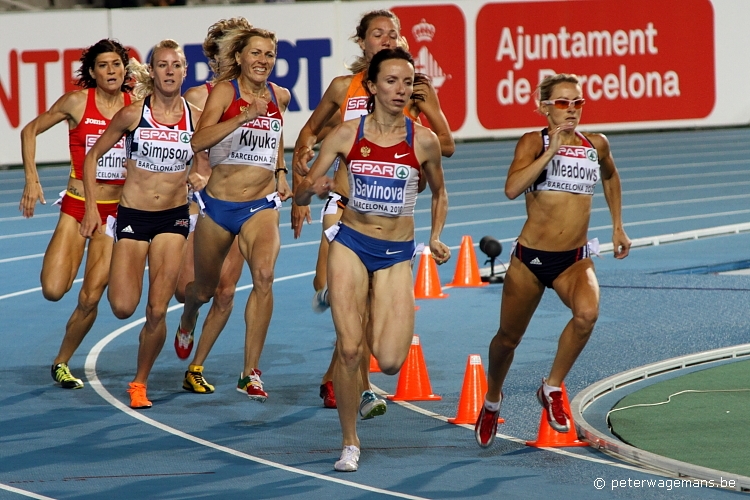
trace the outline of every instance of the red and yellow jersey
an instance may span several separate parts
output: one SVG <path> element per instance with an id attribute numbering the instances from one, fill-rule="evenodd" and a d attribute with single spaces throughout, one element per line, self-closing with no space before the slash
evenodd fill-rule
<path id="1" fill-rule="evenodd" d="M 82 117 L 78 125 L 74 128 L 69 130 L 69 146 L 71 162 L 70 178 L 83 179 L 83 167 L 85 156 L 110 123 L 112 121 L 101 114 L 96 105 L 96 89 L 87 89 L 87 103 Z M 125 165 L 126 157 L 125 140 L 123 136 L 117 144 L 100 158 L 97 165 L 96 178 L 98 182 L 114 184 L 123 184 L 125 180 Z M 123 93 L 125 107 L 131 103 L 131 95 Z"/>

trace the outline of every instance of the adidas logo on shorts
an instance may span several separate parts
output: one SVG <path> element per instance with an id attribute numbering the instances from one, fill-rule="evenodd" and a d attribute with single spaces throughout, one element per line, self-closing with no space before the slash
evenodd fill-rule
<path id="1" fill-rule="evenodd" d="M 127 226 L 120 231 L 123 233 L 129 233 L 134 234 L 134 232 L 129 224 L 128 226 Z"/>
<path id="2" fill-rule="evenodd" d="M 530 264 L 538 265 L 542 265 L 542 262 L 538 259 L 540 258 L 536 257 L 534 259 L 530 261 Z"/>

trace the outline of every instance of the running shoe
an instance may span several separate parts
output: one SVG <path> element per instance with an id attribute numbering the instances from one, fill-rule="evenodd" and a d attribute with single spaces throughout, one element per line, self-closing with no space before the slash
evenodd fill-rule
<path id="1" fill-rule="evenodd" d="M 362 393 L 359 411 L 362 420 L 370 419 L 382 415 L 386 413 L 387 409 L 386 401 L 378 397 L 374 392 L 367 390 Z"/>
<path id="2" fill-rule="evenodd" d="M 130 407 L 134 409 L 147 409 L 152 407 L 152 403 L 148 399 L 146 393 L 146 385 L 139 383 L 131 382 L 127 391 L 130 395 L 131 402 L 130 403 Z"/>
<path id="3" fill-rule="evenodd" d="M 328 381 L 321 385 L 320 386 L 320 391 L 319 395 L 323 400 L 323 404 L 325 408 L 337 408 L 337 404 L 333 387 L 332 381 Z"/>
<path id="4" fill-rule="evenodd" d="M 325 312 L 330 306 L 328 291 L 327 285 L 320 290 L 316 291 L 313 297 L 312 304 L 312 308 L 314 312 L 319 314 Z"/>
<path id="5" fill-rule="evenodd" d="M 262 403 L 266 401 L 268 397 L 267 393 L 263 388 L 263 383 L 260 377 L 262 373 L 257 369 L 253 369 L 251 373 L 247 376 L 244 376 L 241 372 L 237 386 L 237 391 L 244 393 L 252 400 L 261 402 Z"/>
<path id="6" fill-rule="evenodd" d="M 497 411 L 490 411 L 483 404 L 475 426 L 475 438 L 480 447 L 485 448 L 490 447 L 495 438 L 498 424 L 499 407 Z M 500 402 L 502 404 L 502 393 Z"/>
<path id="7" fill-rule="evenodd" d="M 62 388 L 69 389 L 80 389 L 84 387 L 82 380 L 76 378 L 72 375 L 68 366 L 66 363 L 60 363 L 51 366 L 51 374 L 53 379 L 60 384 Z"/>
<path id="8" fill-rule="evenodd" d="M 537 397 L 540 403 L 547 411 L 549 425 L 558 432 L 565 433 L 569 432 L 570 428 L 569 416 L 565 411 L 563 401 L 563 395 L 561 390 L 553 391 L 546 397 L 544 393 L 544 383 L 540 386 L 537 392 Z"/>
<path id="9" fill-rule="evenodd" d="M 178 328 L 175 335 L 174 346 L 178 358 L 183 360 L 188 358 L 192 351 L 194 343 L 194 337 L 195 325 L 197 325 L 198 314 L 196 314 L 196 322 L 191 331 L 187 331 L 182 329 L 180 324 L 178 324 Z"/>
<path id="10" fill-rule="evenodd" d="M 185 374 L 185 377 L 183 383 L 183 389 L 196 393 L 208 394 L 213 393 L 215 388 L 205 380 L 202 373 L 203 369 L 203 365 L 194 365 L 190 364 Z"/>
<path id="11" fill-rule="evenodd" d="M 360 449 L 352 445 L 344 447 L 339 460 L 334 464 L 334 468 L 336 471 L 347 472 L 353 472 L 358 470 L 358 462 L 360 455 Z"/>

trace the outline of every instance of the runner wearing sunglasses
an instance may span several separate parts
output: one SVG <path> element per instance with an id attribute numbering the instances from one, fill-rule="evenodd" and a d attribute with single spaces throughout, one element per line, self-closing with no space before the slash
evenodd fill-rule
<path id="1" fill-rule="evenodd" d="M 598 254 L 598 239 L 587 240 L 594 188 L 600 177 L 612 220 L 615 258 L 622 259 L 628 255 L 631 243 L 623 228 L 621 216 L 621 184 L 607 138 L 601 134 L 576 132 L 585 102 L 577 76 L 567 74 L 558 74 L 544 78 L 538 89 L 538 112 L 547 118 L 547 127 L 540 131 L 526 133 L 518 142 L 505 185 L 505 194 L 512 200 L 525 193 L 527 220 L 514 246 L 502 293 L 500 326 L 489 347 L 488 391 L 475 427 L 475 437 L 480 447 L 489 447 L 494 440 L 502 397 L 502 386 L 513 360 L 515 349 L 519 344 L 546 288 L 552 288 L 574 315 L 560 335 L 557 352 L 550 371 L 536 395 L 548 412 L 550 426 L 558 432 L 570 432 L 570 421 L 563 408 L 561 384 L 588 341 L 598 316 L 599 290 L 590 254 Z"/>

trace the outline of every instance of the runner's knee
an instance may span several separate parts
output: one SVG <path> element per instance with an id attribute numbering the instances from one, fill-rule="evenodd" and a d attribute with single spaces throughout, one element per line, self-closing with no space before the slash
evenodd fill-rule
<path id="1" fill-rule="evenodd" d="M 90 290 L 84 287 L 79 294 L 78 301 L 78 308 L 87 314 L 96 309 L 103 293 L 103 289 Z"/>
<path id="2" fill-rule="evenodd" d="M 357 369 L 362 356 L 362 347 L 357 343 L 347 342 L 343 342 L 339 340 L 338 347 L 339 360 L 343 362 L 348 369 L 353 370 Z"/>
<path id="3" fill-rule="evenodd" d="M 220 283 L 214 295 L 214 300 L 213 305 L 220 310 L 230 310 L 233 306 L 233 302 L 235 294 L 236 286 L 234 284 L 225 286 Z"/>
<path id="4" fill-rule="evenodd" d="M 146 309 L 146 319 L 150 324 L 155 325 L 160 323 L 165 320 L 167 311 L 167 305 L 153 305 L 149 303 Z"/>
<path id="5" fill-rule="evenodd" d="M 42 283 L 42 292 L 45 299 L 52 302 L 56 302 L 62 299 L 69 289 L 69 287 L 65 287 L 57 285 L 48 284 Z"/>
<path id="6" fill-rule="evenodd" d="M 598 318 L 599 311 L 597 305 L 587 306 L 581 308 L 577 308 L 574 313 L 573 319 L 575 330 L 581 334 L 589 335 L 593 329 Z"/>
<path id="7" fill-rule="evenodd" d="M 517 348 L 521 341 L 523 336 L 523 332 L 518 333 L 509 331 L 504 329 L 501 326 L 498 330 L 496 335 L 492 342 L 492 344 L 498 345 L 505 349 L 514 350 Z"/>
<path id="8" fill-rule="evenodd" d="M 123 302 L 120 302 L 111 298 L 110 299 L 110 303 L 113 314 L 119 319 L 127 319 L 132 316 L 136 308 L 132 306 Z"/>
<path id="9" fill-rule="evenodd" d="M 253 271 L 253 291 L 261 292 L 265 294 L 271 292 L 274 276 L 274 271 L 273 266 L 267 265 L 261 265 Z"/>

